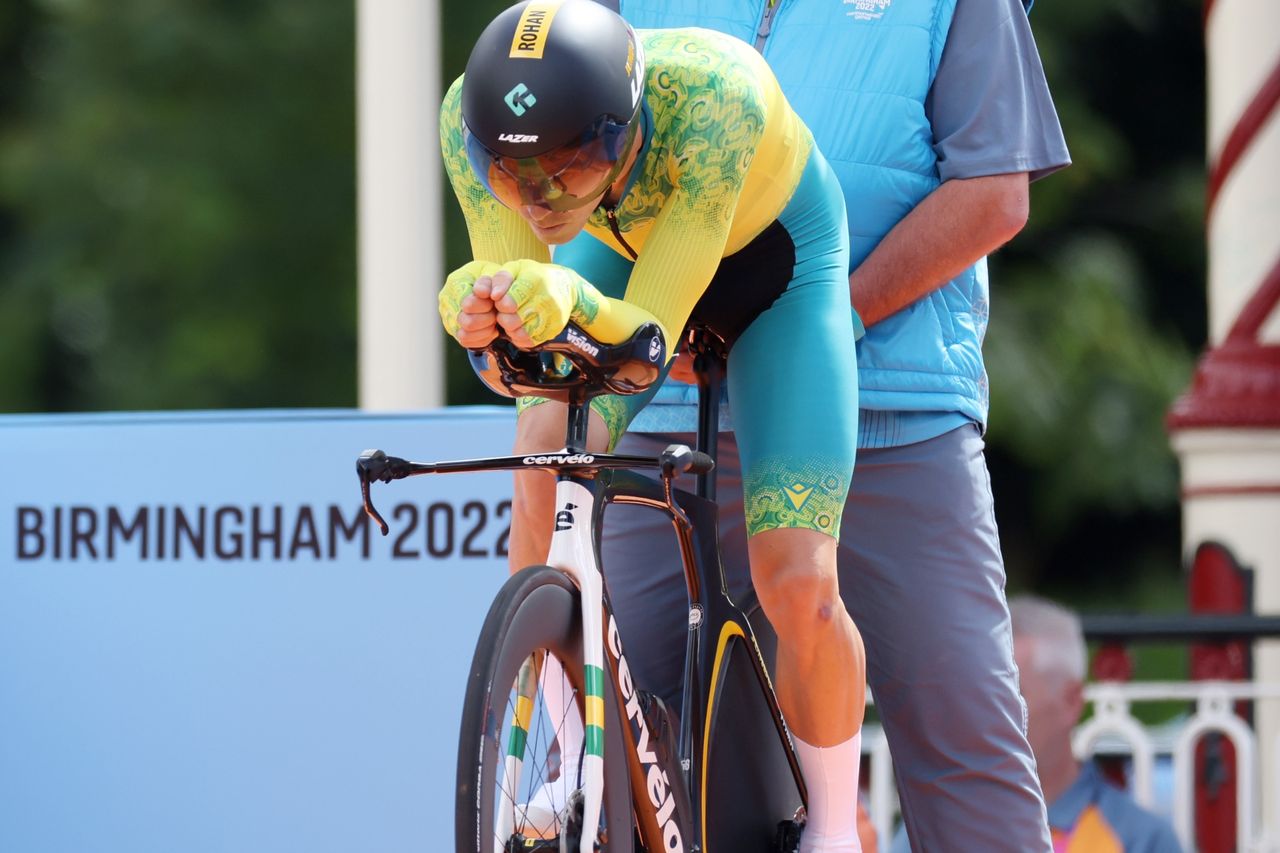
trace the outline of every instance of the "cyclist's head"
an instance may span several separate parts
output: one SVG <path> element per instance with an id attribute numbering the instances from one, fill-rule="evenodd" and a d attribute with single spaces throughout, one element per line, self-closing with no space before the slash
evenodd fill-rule
<path id="1" fill-rule="evenodd" d="M 512 209 L 532 205 L 562 212 L 596 204 L 621 171 L 637 129 L 644 78 L 644 60 L 636 33 L 620 16 L 591 0 L 530 0 L 508 8 L 486 27 L 470 54 L 463 82 L 461 105 L 466 151 L 474 172 L 499 202 Z"/>

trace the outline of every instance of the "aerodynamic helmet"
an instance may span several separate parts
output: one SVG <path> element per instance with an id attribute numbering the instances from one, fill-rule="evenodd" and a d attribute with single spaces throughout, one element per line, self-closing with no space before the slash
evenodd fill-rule
<path id="1" fill-rule="evenodd" d="M 487 26 L 475 44 L 466 67 L 461 97 L 464 143 L 473 171 L 494 197 L 508 207 L 535 205 L 559 211 L 595 203 L 621 170 L 638 127 L 645 75 L 643 51 L 634 30 L 617 14 L 590 0 L 529 0 L 506 9 Z"/>

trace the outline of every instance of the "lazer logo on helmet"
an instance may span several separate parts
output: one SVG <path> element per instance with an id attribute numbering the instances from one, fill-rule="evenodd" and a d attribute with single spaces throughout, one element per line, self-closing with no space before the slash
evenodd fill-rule
<path id="1" fill-rule="evenodd" d="M 536 143 L 540 137 L 536 134 L 500 133 L 499 140 L 504 142 L 519 143 Z"/>
<path id="2" fill-rule="evenodd" d="M 547 36 L 553 18 L 560 5 L 559 0 L 552 0 L 552 2 L 532 2 L 525 9 L 517 23 L 509 54 L 509 58 L 520 58 L 541 59 L 545 48 Z"/>
<path id="3" fill-rule="evenodd" d="M 579 349 L 593 356 L 598 356 L 600 351 L 598 347 L 589 342 L 586 337 L 572 329 L 567 329 L 567 338 L 570 344 Z"/>

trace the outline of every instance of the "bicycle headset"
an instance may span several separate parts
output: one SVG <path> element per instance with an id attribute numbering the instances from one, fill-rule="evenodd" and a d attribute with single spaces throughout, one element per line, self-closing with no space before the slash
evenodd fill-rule
<path id="1" fill-rule="evenodd" d="M 494 198 L 509 208 L 536 206 L 563 212 L 597 202 L 622 169 L 637 129 L 645 77 L 644 58 L 637 34 L 619 15 L 591 0 L 531 0 L 506 9 L 486 27 L 473 48 L 465 70 L 461 100 L 464 144 L 472 169 Z"/>

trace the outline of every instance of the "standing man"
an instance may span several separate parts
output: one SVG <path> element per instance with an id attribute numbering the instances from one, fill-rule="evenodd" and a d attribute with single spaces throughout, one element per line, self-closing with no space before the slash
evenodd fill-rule
<path id="1" fill-rule="evenodd" d="M 1019 595 L 1009 601 L 1015 657 L 1028 713 L 1028 734 L 1046 801 L 1055 853 L 1182 853 L 1182 847 L 1168 821 L 1138 805 L 1128 794 L 1108 781 L 1092 761 L 1080 762 L 1073 753 L 1072 736 L 1084 710 L 1088 655 L 1080 620 L 1076 613 L 1054 602 L 1030 595 Z M 906 837 L 900 832 L 890 847 L 891 853 L 911 853 Z"/>
<path id="2" fill-rule="evenodd" d="M 1025 730 L 1004 592 L 1005 577 L 983 449 L 989 393 L 981 348 L 989 311 L 986 256 L 1017 234 L 1028 217 L 1028 183 L 1070 163 L 1022 0 L 624 0 L 620 11 L 637 27 L 704 26 L 733 34 L 760 49 L 833 167 L 846 197 L 851 243 L 850 301 L 868 329 L 857 352 L 860 393 L 858 465 L 846 506 L 839 555 L 841 593 L 866 642 L 868 679 L 893 753 L 906 830 L 915 850 L 1048 851 L 1051 847 L 1044 804 Z M 669 537 L 669 523 L 653 513 L 621 508 L 611 511 L 603 561 L 638 681 L 670 696 L 677 691 L 683 617 L 679 577 L 657 573 L 652 543 Z M 692 442 L 694 389 L 667 389 L 638 417 L 620 450 L 645 453 L 675 440 Z M 719 481 L 727 571 L 746 589 L 741 487 L 732 436 L 721 436 Z M 562 253 L 595 252 L 588 236 L 562 247 Z"/>

